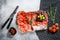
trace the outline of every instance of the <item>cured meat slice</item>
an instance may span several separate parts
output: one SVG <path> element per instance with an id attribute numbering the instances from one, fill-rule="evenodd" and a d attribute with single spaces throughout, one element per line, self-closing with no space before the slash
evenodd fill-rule
<path id="1" fill-rule="evenodd" d="M 48 20 L 48 16 L 46 12 L 41 10 L 38 11 L 30 12 L 19 11 L 17 14 L 16 18 L 18 27 L 21 32 L 31 31 L 36 30 L 40 30 L 47 29 Z"/>
<path id="2" fill-rule="evenodd" d="M 34 30 L 46 30 L 47 28 L 48 20 L 48 16 L 46 12 L 47 11 L 38 10 L 40 11 L 35 11 L 33 16 L 32 16 L 34 19 L 33 23 L 32 21 L 32 26 Z M 38 21 L 37 16 L 37 15 L 42 16 L 40 18 L 43 16 L 46 18 L 41 20 L 39 19 Z"/>
<path id="3" fill-rule="evenodd" d="M 32 26 L 28 24 L 30 23 L 27 21 L 31 20 L 31 15 L 26 13 L 23 11 L 19 11 L 17 14 L 16 18 L 18 27 L 20 31 L 25 32 L 29 30 L 32 30 L 31 27 L 32 29 Z"/>

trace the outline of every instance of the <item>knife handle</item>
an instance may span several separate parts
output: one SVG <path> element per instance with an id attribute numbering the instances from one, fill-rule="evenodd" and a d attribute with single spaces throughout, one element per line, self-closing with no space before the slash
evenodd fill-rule
<path id="1" fill-rule="evenodd" d="M 1 29 L 5 28 L 4 27 L 8 22 L 10 18 L 8 18 L 2 26 Z"/>
<path id="2" fill-rule="evenodd" d="M 11 18 L 7 26 L 7 28 L 8 30 L 12 22 L 13 18 Z"/>

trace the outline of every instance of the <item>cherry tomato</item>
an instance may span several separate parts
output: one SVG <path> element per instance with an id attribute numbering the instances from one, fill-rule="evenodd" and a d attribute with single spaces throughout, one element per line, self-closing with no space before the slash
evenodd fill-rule
<path id="1" fill-rule="evenodd" d="M 51 31 L 52 29 L 52 27 L 49 27 L 48 30 Z"/>
<path id="2" fill-rule="evenodd" d="M 58 23 L 55 23 L 56 27 L 58 27 Z"/>
<path id="3" fill-rule="evenodd" d="M 52 29 L 52 32 L 55 33 L 57 31 L 54 27 L 54 29 Z"/>

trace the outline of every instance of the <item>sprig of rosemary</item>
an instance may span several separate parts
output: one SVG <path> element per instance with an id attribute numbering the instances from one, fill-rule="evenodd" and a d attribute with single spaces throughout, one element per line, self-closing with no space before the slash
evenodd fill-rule
<path id="1" fill-rule="evenodd" d="M 32 24 L 32 23 L 34 19 L 35 18 L 32 18 L 29 23 L 31 26 Z"/>
<path id="2" fill-rule="evenodd" d="M 48 15 L 53 23 L 55 23 L 55 19 L 57 10 L 56 6 L 54 9 L 54 15 L 53 12 L 51 5 L 50 4 L 50 8 L 51 9 L 47 10 Z"/>

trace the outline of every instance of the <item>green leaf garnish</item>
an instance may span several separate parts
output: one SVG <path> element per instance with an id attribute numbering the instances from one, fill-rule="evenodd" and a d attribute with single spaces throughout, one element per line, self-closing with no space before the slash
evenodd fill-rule
<path id="1" fill-rule="evenodd" d="M 51 5 L 50 6 L 49 10 L 47 10 L 48 15 L 53 23 L 55 23 L 55 18 L 57 10 L 56 6 L 54 9 L 54 15 L 53 12 Z"/>
<path id="2" fill-rule="evenodd" d="M 35 18 L 32 18 L 29 23 L 31 26 L 32 24 L 32 23 L 34 19 Z"/>

